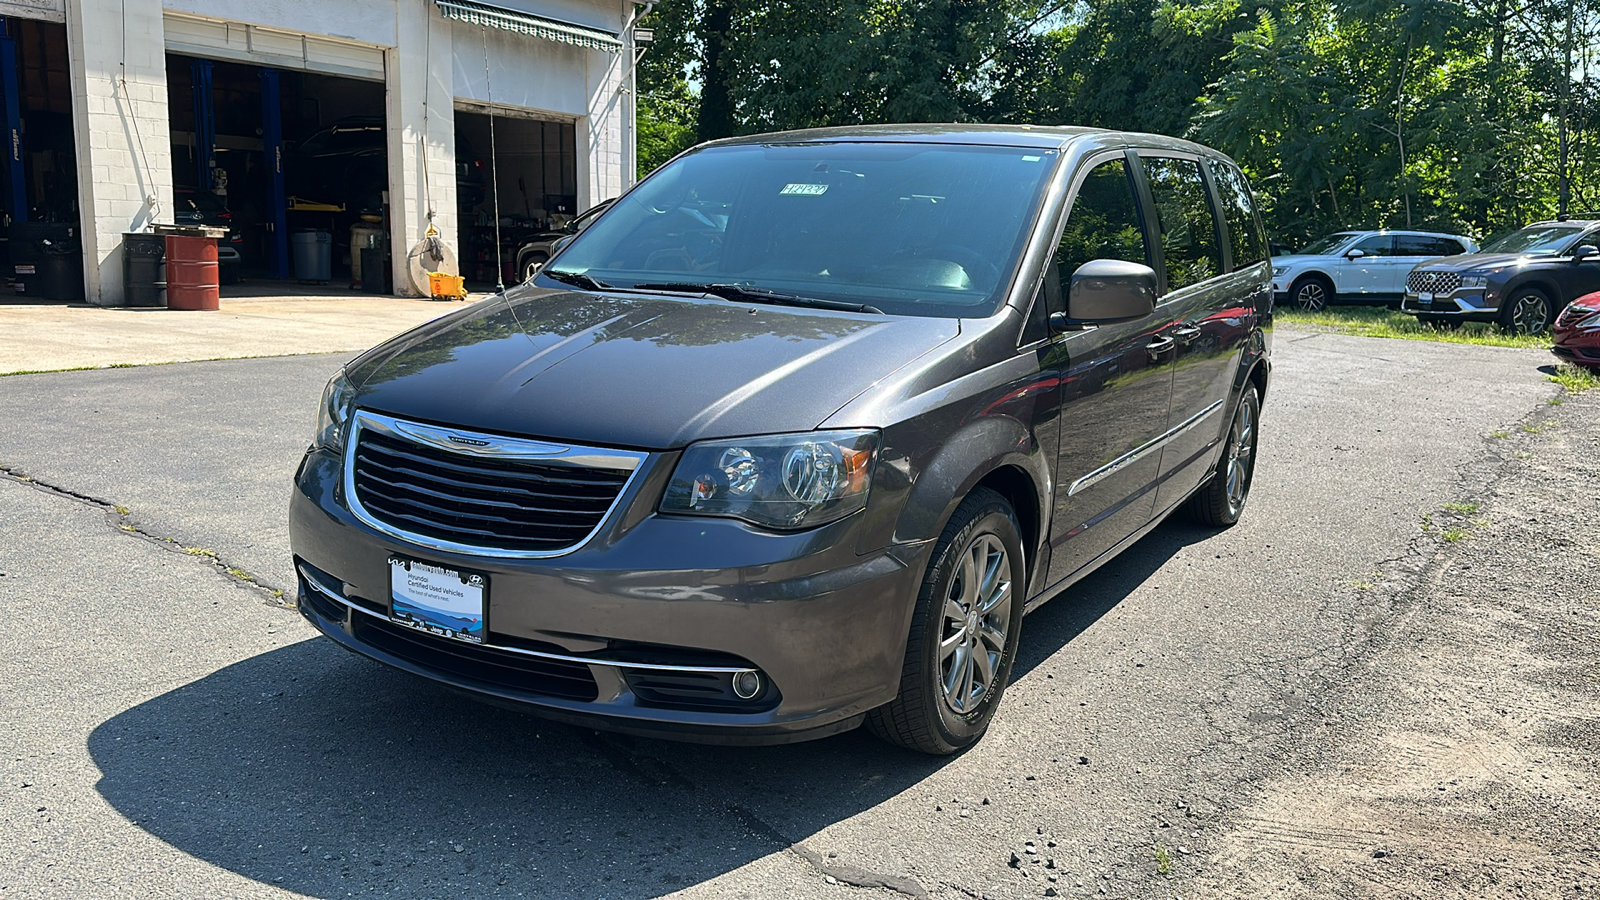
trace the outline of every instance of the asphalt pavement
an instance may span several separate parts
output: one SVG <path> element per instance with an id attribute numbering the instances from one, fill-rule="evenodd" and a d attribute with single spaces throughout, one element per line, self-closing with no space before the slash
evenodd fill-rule
<path id="1" fill-rule="evenodd" d="M 291 584 L 284 516 L 291 474 L 308 440 L 320 387 L 347 356 L 244 360 L 0 378 L 0 602 L 9 616 L 0 651 L 0 897 L 381 896 L 412 897 L 862 897 L 1189 896 L 1235 812 L 1258 795 L 1266 773 L 1300 751 L 1321 706 L 1362 687 L 1350 674 L 1394 611 L 1427 515 L 1502 476 L 1484 462 L 1511 431 L 1552 414 L 1547 353 L 1279 331 L 1253 495 L 1241 525 L 1220 533 L 1171 522 L 1027 619 L 1012 689 L 983 743 L 951 761 L 906 755 L 859 732 L 789 747 L 732 749 L 624 738 L 554 724 L 474 702 L 342 651 L 312 633 L 274 592 Z M 1387 571 L 1377 592 L 1358 585 Z"/>

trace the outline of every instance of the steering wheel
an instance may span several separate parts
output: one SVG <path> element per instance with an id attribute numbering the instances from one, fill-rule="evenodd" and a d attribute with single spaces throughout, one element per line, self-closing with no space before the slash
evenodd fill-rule
<path id="1" fill-rule="evenodd" d="M 998 284 L 1001 278 L 1001 272 L 998 266 L 976 250 L 962 245 L 949 245 L 930 249 L 926 256 L 947 260 L 961 266 L 974 286 L 987 285 L 992 287 Z"/>

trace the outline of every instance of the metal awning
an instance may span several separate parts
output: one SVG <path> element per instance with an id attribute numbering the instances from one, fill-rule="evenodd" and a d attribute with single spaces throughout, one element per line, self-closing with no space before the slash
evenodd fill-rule
<path id="1" fill-rule="evenodd" d="M 470 24 L 493 28 L 584 48 L 614 53 L 622 51 L 624 44 L 616 34 L 593 28 L 564 22 L 471 0 L 435 0 L 444 17 Z"/>

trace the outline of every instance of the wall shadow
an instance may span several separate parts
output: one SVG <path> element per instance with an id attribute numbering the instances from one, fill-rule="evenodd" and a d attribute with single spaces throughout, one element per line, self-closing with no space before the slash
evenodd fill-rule
<path id="1" fill-rule="evenodd" d="M 799 745 L 757 748 L 701 746 L 616 736 L 562 725 L 481 703 L 347 652 L 328 641 L 312 639 L 240 662 L 118 714 L 91 732 L 87 748 L 102 774 L 97 790 L 123 816 L 187 854 L 255 880 L 319 898 L 378 892 L 399 896 L 653 897 L 705 881 L 771 854 L 915 786 L 947 763 L 885 746 L 863 731 Z M 1016 677 L 1038 667 L 1117 604 L 1180 548 L 1211 535 L 1204 529 L 1165 524 L 1105 568 L 1028 617 Z"/>

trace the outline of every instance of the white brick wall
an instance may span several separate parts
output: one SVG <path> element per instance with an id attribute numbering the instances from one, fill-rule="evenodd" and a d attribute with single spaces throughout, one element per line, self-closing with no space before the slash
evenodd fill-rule
<path id="1" fill-rule="evenodd" d="M 456 252 L 457 216 L 454 159 L 454 113 L 451 86 L 452 38 L 450 22 L 439 15 L 433 4 L 401 1 L 396 16 L 396 45 L 389 53 L 387 118 L 389 135 L 391 248 L 394 261 L 393 283 L 398 295 L 416 294 L 409 283 L 407 253 L 424 237 L 431 209 L 435 227 Z M 427 123 L 424 127 L 424 101 L 427 105 Z"/>
<path id="2" fill-rule="evenodd" d="M 123 304 L 121 237 L 124 232 L 142 230 L 152 221 L 171 221 L 172 174 L 161 0 L 67 0 L 67 22 L 87 301 L 95 305 L 113 306 Z"/>
<path id="3" fill-rule="evenodd" d="M 453 98 L 482 99 L 483 35 L 471 28 L 471 47 L 458 40 L 461 28 L 442 18 L 432 0 L 347 0 L 349 17 L 323 22 L 305 13 L 323 0 L 66 0 L 87 297 L 92 304 L 122 304 L 122 233 L 142 230 L 153 221 L 172 222 L 173 182 L 165 62 L 163 7 L 237 21 L 306 28 L 309 33 L 340 34 L 387 46 L 387 116 L 389 124 L 391 235 L 397 292 L 409 292 L 405 253 L 423 237 L 431 208 L 436 228 L 451 242 L 457 233 Z M 579 205 L 587 205 L 618 195 L 630 182 L 632 96 L 621 90 L 627 81 L 630 55 L 581 50 L 522 36 L 494 33 L 488 41 L 497 102 L 577 117 Z M 620 31 L 631 6 L 624 0 L 516 0 L 513 6 L 562 19 Z"/>

